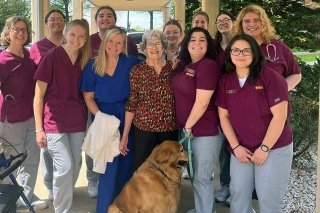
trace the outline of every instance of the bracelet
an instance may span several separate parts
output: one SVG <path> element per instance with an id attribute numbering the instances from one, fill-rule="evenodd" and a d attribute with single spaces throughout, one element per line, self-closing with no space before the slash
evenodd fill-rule
<path id="1" fill-rule="evenodd" d="M 232 149 L 233 151 L 240 146 L 242 145 L 240 144 L 239 144 L 234 148 Z"/>
<path id="2" fill-rule="evenodd" d="M 36 130 L 35 129 L 35 133 L 44 132 L 43 128 L 40 129 Z"/>

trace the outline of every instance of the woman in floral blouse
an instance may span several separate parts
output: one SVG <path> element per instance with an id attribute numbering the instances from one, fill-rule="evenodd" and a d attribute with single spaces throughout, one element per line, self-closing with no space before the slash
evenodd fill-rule
<path id="1" fill-rule="evenodd" d="M 133 170 L 135 171 L 145 160 L 150 154 L 154 147 L 166 140 L 177 140 L 178 136 L 175 123 L 175 107 L 173 93 L 171 88 L 172 62 L 165 60 L 163 56 L 167 46 L 167 42 L 162 32 L 155 30 L 150 30 L 145 32 L 142 39 L 141 48 L 145 52 L 147 56 L 146 60 L 136 65 L 132 69 L 130 79 L 130 84 L 131 88 L 130 95 L 126 108 L 126 112 L 125 127 L 122 138 L 122 142 L 127 140 L 131 125 L 133 122 L 134 138 L 134 145 Z"/>

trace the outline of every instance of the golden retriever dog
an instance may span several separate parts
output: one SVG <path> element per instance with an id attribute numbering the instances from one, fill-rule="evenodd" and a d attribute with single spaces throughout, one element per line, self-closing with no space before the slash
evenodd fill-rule
<path id="1" fill-rule="evenodd" d="M 154 148 L 151 154 L 143 164 L 138 169 L 109 208 L 107 213 L 176 213 L 180 197 L 181 170 L 181 166 L 188 161 L 188 157 L 187 153 L 179 143 L 175 141 L 165 141 Z"/>

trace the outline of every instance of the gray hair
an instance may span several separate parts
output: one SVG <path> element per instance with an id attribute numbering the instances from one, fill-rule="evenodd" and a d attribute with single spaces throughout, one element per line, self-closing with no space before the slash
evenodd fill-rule
<path id="1" fill-rule="evenodd" d="M 162 31 L 156 30 L 149 30 L 145 31 L 142 38 L 142 42 L 140 44 L 141 49 L 144 50 L 145 50 L 148 43 L 149 42 L 153 39 L 159 39 L 161 41 L 163 48 L 163 49 L 167 49 L 167 43 L 168 45 L 166 38 L 163 33 Z"/>

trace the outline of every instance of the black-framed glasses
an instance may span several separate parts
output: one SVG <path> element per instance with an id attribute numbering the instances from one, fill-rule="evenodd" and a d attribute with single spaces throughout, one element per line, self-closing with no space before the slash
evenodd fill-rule
<path id="1" fill-rule="evenodd" d="M 215 23 L 215 24 L 220 25 L 221 24 L 225 24 L 230 23 L 228 22 L 232 19 L 228 18 L 223 18 L 225 19 L 217 20 Z"/>
<path id="2" fill-rule="evenodd" d="M 250 48 L 246 48 L 242 50 L 235 48 L 236 49 L 231 49 L 230 51 L 233 56 L 239 56 L 242 52 L 243 56 L 248 56 L 252 55 L 252 52 Z"/>
<path id="3" fill-rule="evenodd" d="M 28 34 L 28 29 L 26 28 L 13 27 L 11 28 L 12 32 L 16 33 L 14 34 L 19 34 L 21 32 L 24 34 Z"/>

